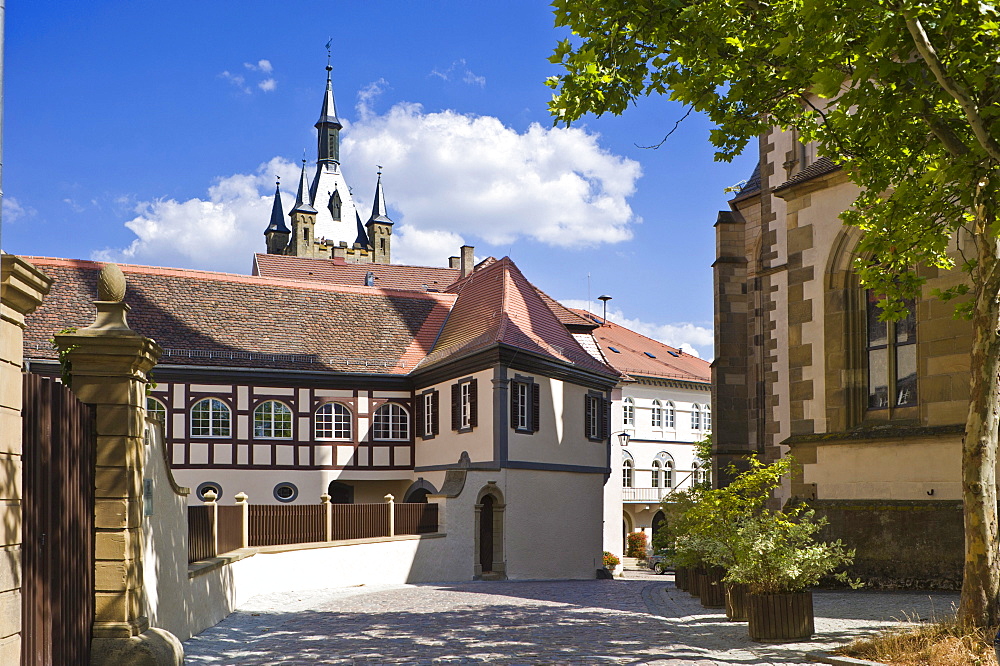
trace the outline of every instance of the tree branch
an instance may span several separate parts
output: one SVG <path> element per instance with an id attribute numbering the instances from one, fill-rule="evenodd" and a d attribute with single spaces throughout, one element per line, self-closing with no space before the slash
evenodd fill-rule
<path id="1" fill-rule="evenodd" d="M 1000 161 L 1000 144 L 990 135 L 985 126 L 985 122 L 980 113 L 978 107 L 966 88 L 948 74 L 919 19 L 906 17 L 905 22 L 918 52 L 933 74 L 940 87 L 957 101 L 961 107 L 978 142 L 994 160 Z"/>
<path id="2" fill-rule="evenodd" d="M 675 122 L 674 126 L 664 137 L 660 142 L 654 145 L 642 146 L 635 144 L 637 148 L 646 149 L 657 149 L 661 147 L 669 137 L 677 130 L 679 126 L 692 112 L 694 108 L 693 106 L 689 106 L 684 116 Z"/>

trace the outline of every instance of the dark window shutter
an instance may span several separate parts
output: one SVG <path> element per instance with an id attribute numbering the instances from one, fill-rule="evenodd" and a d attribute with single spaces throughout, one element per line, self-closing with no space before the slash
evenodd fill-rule
<path id="1" fill-rule="evenodd" d="M 458 431 L 461 427 L 461 399 L 460 384 L 453 384 L 451 388 L 452 416 L 452 430 Z"/>
<path id="2" fill-rule="evenodd" d="M 431 430 L 433 435 L 439 434 L 439 391 L 434 390 L 432 394 L 432 417 Z"/>
<path id="3" fill-rule="evenodd" d="M 519 392 L 518 391 L 519 384 L 516 382 L 510 382 L 510 427 L 516 429 L 518 426 L 518 413 L 519 409 L 518 396 Z"/>
<path id="4" fill-rule="evenodd" d="M 592 421 L 593 399 L 588 395 L 584 396 L 585 402 L 585 436 L 588 438 L 593 438 L 594 433 L 591 432 L 590 425 Z"/>
<path id="5" fill-rule="evenodd" d="M 414 415 L 415 435 L 421 437 L 425 437 L 424 418 L 424 410 L 426 395 L 418 394 L 414 403 Z"/>
<path id="6" fill-rule="evenodd" d="M 473 378 L 470 383 L 469 391 L 470 405 L 470 426 L 474 428 L 478 425 L 478 399 L 477 380 Z"/>
<path id="7" fill-rule="evenodd" d="M 597 402 L 599 403 L 601 409 L 600 422 L 600 439 L 606 439 L 609 435 L 609 420 L 610 402 L 604 398 L 600 398 Z"/>
<path id="8" fill-rule="evenodd" d="M 540 428 L 540 385 L 534 382 L 531 386 L 531 411 L 530 415 L 531 421 L 529 425 L 532 432 L 537 432 Z"/>

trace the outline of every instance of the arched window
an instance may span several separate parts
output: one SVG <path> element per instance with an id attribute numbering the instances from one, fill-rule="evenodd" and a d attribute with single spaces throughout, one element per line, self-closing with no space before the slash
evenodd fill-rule
<path id="1" fill-rule="evenodd" d="M 691 412 L 691 430 L 701 430 L 701 410 L 700 406 L 696 403 L 692 405 Z"/>
<path id="2" fill-rule="evenodd" d="M 407 440 L 409 437 L 408 412 L 399 404 L 390 402 L 383 405 L 375 412 L 373 423 L 373 437 L 377 440 Z"/>
<path id="3" fill-rule="evenodd" d="M 623 478 L 622 482 L 624 488 L 632 488 L 634 480 L 634 470 L 633 463 L 630 459 L 623 461 Z"/>
<path id="4" fill-rule="evenodd" d="M 691 484 L 695 485 L 700 483 L 700 467 L 698 462 L 692 463 L 691 480 Z"/>
<path id="5" fill-rule="evenodd" d="M 292 419 L 291 410 L 281 402 L 271 400 L 263 402 L 254 409 L 254 437 L 269 439 L 292 439 Z"/>
<path id="6" fill-rule="evenodd" d="M 623 422 L 625 426 L 634 426 L 635 418 L 635 408 L 633 398 L 628 397 L 623 400 Z"/>
<path id="7" fill-rule="evenodd" d="M 314 425 L 315 439 L 320 440 L 352 440 L 352 416 L 350 410 L 344 405 L 340 403 L 325 403 L 315 411 Z"/>
<path id="8" fill-rule="evenodd" d="M 330 199 L 328 206 L 333 220 L 340 221 L 342 217 L 342 199 L 338 191 L 334 191 Z"/>
<path id="9" fill-rule="evenodd" d="M 651 488 L 658 488 L 660 484 L 660 472 L 661 474 L 660 462 L 656 460 L 652 461 L 651 482 Z"/>
<path id="10" fill-rule="evenodd" d="M 653 403 L 651 415 L 651 423 L 652 427 L 658 429 L 663 427 L 663 410 L 662 403 L 658 400 L 654 400 Z"/>
<path id="11" fill-rule="evenodd" d="M 206 398 L 195 403 L 191 410 L 191 437 L 230 437 L 231 429 L 231 413 L 229 407 L 219 399 L 213 398 Z"/>
<path id="12" fill-rule="evenodd" d="M 702 426 L 705 431 L 711 431 L 711 409 L 710 405 L 705 405 L 703 410 L 702 417 Z"/>
<path id="13" fill-rule="evenodd" d="M 147 417 L 158 420 L 163 426 L 164 430 L 164 436 L 166 436 L 167 428 L 166 408 L 164 403 L 153 397 L 147 397 L 146 404 Z"/>
<path id="14" fill-rule="evenodd" d="M 667 401 L 664 410 L 664 427 L 668 429 L 675 429 L 675 407 L 673 401 Z"/>
<path id="15" fill-rule="evenodd" d="M 661 451 L 656 456 L 654 463 L 654 470 L 660 470 L 660 485 L 655 487 L 661 487 L 665 489 L 669 489 L 673 487 L 674 483 L 674 463 L 671 455 L 665 451 Z"/>

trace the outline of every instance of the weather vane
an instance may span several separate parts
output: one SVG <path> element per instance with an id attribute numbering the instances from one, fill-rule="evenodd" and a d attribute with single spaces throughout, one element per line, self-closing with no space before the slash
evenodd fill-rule
<path id="1" fill-rule="evenodd" d="M 382 165 L 376 165 L 378 170 L 378 175 L 381 176 L 383 167 Z"/>

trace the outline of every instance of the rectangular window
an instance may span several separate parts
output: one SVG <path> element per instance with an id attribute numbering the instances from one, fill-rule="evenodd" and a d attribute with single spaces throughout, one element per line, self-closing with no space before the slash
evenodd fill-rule
<path id="1" fill-rule="evenodd" d="M 904 303 L 907 313 L 905 317 L 893 322 L 878 321 L 881 310 L 878 305 L 878 296 L 870 290 L 866 292 L 866 318 L 868 377 L 868 409 L 880 409 L 917 405 L 917 359 L 915 301 L 909 300 Z"/>
<path id="2" fill-rule="evenodd" d="M 423 436 L 428 437 L 433 436 L 433 429 L 434 415 L 433 411 L 434 403 L 434 393 L 429 393 L 424 395 L 423 408 L 424 419 Z"/>
<path id="3" fill-rule="evenodd" d="M 590 394 L 585 397 L 585 433 L 588 439 L 595 441 L 599 441 L 608 438 L 608 402 L 602 395 Z"/>
<path id="4" fill-rule="evenodd" d="M 477 426 L 477 414 L 478 410 L 477 399 L 477 379 L 471 378 L 452 385 L 452 429 L 461 432 L 469 432 Z"/>
<path id="5" fill-rule="evenodd" d="M 539 428 L 539 417 L 540 387 L 529 378 L 519 378 L 512 381 L 511 390 L 511 427 L 518 431 L 532 433 L 537 432 Z"/>
<path id="6" fill-rule="evenodd" d="M 438 434 L 438 421 L 439 417 L 438 400 L 439 392 L 436 390 L 428 390 L 417 396 L 415 411 L 416 423 L 416 434 L 424 439 L 428 439 L 432 438 Z"/>

